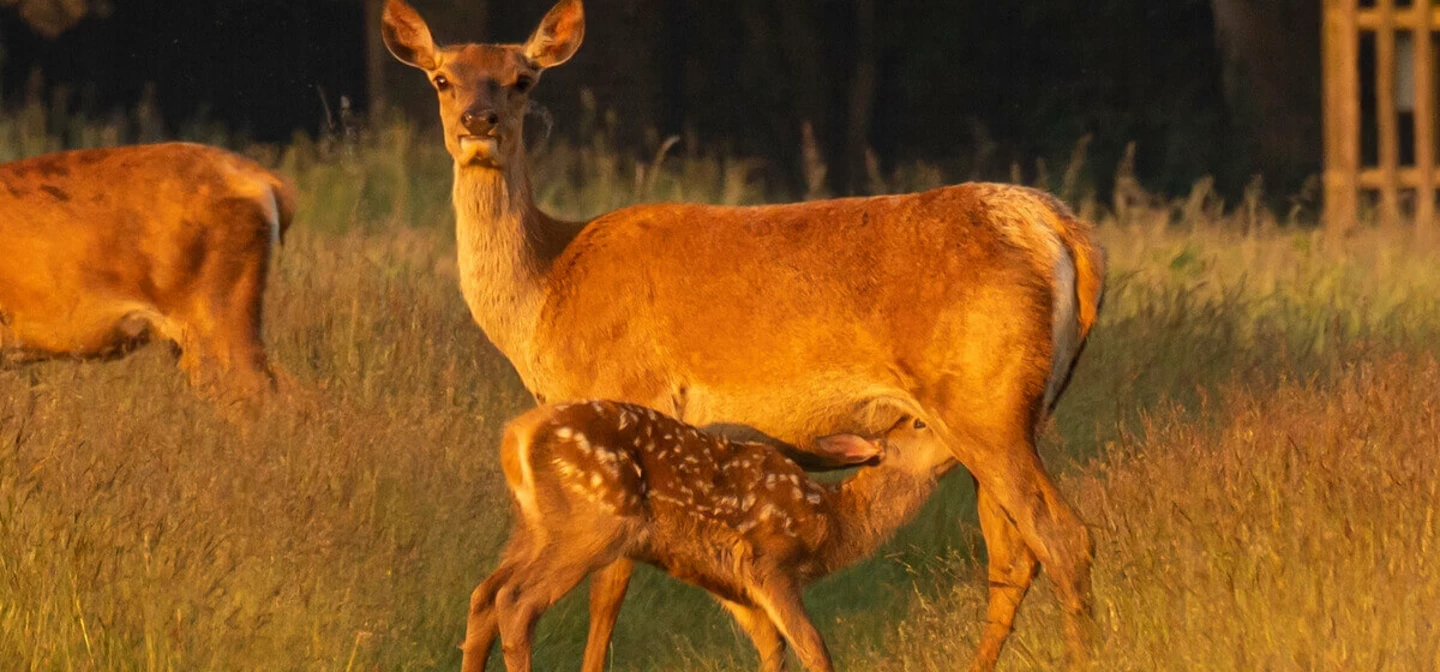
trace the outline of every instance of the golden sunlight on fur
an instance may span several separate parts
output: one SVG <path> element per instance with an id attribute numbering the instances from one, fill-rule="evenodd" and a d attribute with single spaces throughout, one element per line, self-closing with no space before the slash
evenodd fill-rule
<path id="1" fill-rule="evenodd" d="M 177 143 L 58 153 L 0 165 L 0 344 L 0 359 L 11 362 L 58 357 L 107 357 L 121 355 L 158 335 L 181 349 L 180 365 L 195 386 L 240 400 L 269 390 L 275 381 L 260 339 L 262 304 L 270 256 L 293 219 L 292 189 L 281 179 L 248 160 L 221 150 L 192 144 Z"/>
<path id="2" fill-rule="evenodd" d="M 1091 536 L 1045 471 L 1035 450 L 1035 429 L 1059 394 L 1096 318 L 1103 283 L 1103 258 L 1088 225 L 1043 191 L 996 184 L 963 184 L 915 194 L 751 207 L 663 204 L 628 207 L 582 223 L 558 222 L 534 205 L 523 138 L 524 111 L 543 72 L 573 57 L 585 34 L 581 0 L 560 0 L 523 44 L 436 45 L 423 18 L 403 0 L 388 0 L 383 17 L 385 43 L 398 59 L 423 71 L 436 91 L 446 146 L 453 158 L 460 286 L 473 317 L 540 401 L 609 398 L 654 407 L 690 424 L 807 449 L 821 436 L 845 433 L 875 435 L 903 414 L 923 419 L 976 479 L 990 566 L 991 603 L 973 671 L 992 669 L 1035 573 L 1043 566 L 1057 588 L 1074 662 L 1084 662 L 1089 653 Z M 592 630 L 583 670 L 599 672 L 630 567 L 623 558 L 592 586 Z"/>

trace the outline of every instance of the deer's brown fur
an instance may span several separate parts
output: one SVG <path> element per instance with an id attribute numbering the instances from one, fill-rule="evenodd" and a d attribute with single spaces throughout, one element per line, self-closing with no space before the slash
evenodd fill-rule
<path id="1" fill-rule="evenodd" d="M 531 195 L 522 129 L 530 89 L 546 69 L 564 62 L 577 50 L 585 30 L 581 0 L 560 0 L 525 44 L 436 46 L 424 21 L 404 0 L 389 0 L 384 13 L 385 41 L 399 59 L 423 70 L 436 87 L 447 148 L 454 159 L 454 197 L 462 291 L 476 321 L 541 401 L 604 397 L 656 407 L 691 424 L 757 434 L 804 447 L 816 437 L 845 432 L 874 434 L 900 413 L 924 418 L 977 480 L 982 525 L 990 558 L 990 610 L 973 670 L 992 669 L 1033 575 L 1042 564 L 1057 586 L 1074 659 L 1088 654 L 1090 535 L 1048 477 L 1035 451 L 1035 428 L 1059 394 L 1098 314 L 1105 264 L 1088 226 L 1054 198 L 1033 189 L 993 184 L 965 184 L 914 194 L 755 207 L 660 204 L 628 207 L 579 224 L 557 221 L 536 208 Z M 592 597 L 592 630 L 584 670 L 599 672 L 628 569 L 623 561 L 606 573 Z"/>
<path id="2" fill-rule="evenodd" d="M 292 220 L 294 203 L 290 186 L 254 162 L 215 148 L 177 143 L 63 152 L 0 165 L 0 357 L 10 362 L 57 357 L 106 357 L 124 353 L 157 335 L 180 346 L 180 365 L 193 383 L 208 390 L 247 396 L 270 388 L 274 381 L 260 338 L 262 303 L 270 255 Z"/>
<path id="3" fill-rule="evenodd" d="M 763 670 L 781 670 L 787 639 L 808 670 L 833 670 L 825 645 L 806 615 L 799 593 L 804 585 L 870 554 L 918 510 L 941 476 L 957 464 L 947 448 L 927 430 L 905 417 L 875 444 L 858 437 L 829 437 L 821 441 L 868 445 L 864 457 L 880 456 L 879 466 L 866 466 L 841 484 L 825 485 L 814 481 L 772 446 L 717 438 L 648 408 L 606 401 L 541 406 L 510 424 L 501 449 L 502 466 L 518 510 L 515 530 L 500 567 L 475 590 L 467 630 L 463 671 L 480 672 L 498 633 L 510 672 L 530 669 L 531 629 L 542 612 L 586 576 L 623 558 L 646 562 L 712 593 L 740 622 L 760 651 Z"/>

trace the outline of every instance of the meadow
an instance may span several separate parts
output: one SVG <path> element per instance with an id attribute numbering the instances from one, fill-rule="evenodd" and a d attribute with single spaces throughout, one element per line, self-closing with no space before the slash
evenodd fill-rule
<path id="1" fill-rule="evenodd" d="M 448 199 L 450 167 L 436 139 L 398 123 L 353 140 L 306 140 L 248 151 L 293 178 L 301 191 L 300 213 L 272 272 L 265 333 L 273 359 L 311 392 L 268 405 L 255 422 L 237 428 L 189 392 L 167 348 L 153 346 L 117 362 L 57 362 L 0 370 L 0 670 L 427 670 L 457 668 L 468 594 L 493 565 L 510 517 L 496 455 L 502 423 L 531 403 L 515 377 L 472 322 L 459 295 Z M 1110 258 L 1109 287 L 1101 321 L 1043 438 L 1042 453 L 1097 538 L 1095 585 L 1101 644 L 1096 670 L 1432 670 L 1440 667 L 1440 374 L 1440 264 L 1404 232 L 1362 228 L 1338 243 L 1305 225 L 1305 213 L 1271 213 L 1258 197 L 1226 205 L 1201 182 L 1188 200 L 1149 199 L 1125 173 L 1124 192 L 1098 198 L 1069 178 L 1052 185 L 1097 221 Z M 984 610 L 983 552 L 969 479 L 959 474 L 881 554 L 809 589 L 806 600 L 845 670 L 952 670 L 970 654 Z M 638 157 L 616 152 L 599 132 L 589 144 L 546 143 L 535 155 L 537 195 L 553 212 L 577 218 L 643 199 L 752 203 L 774 198 L 751 161 L 678 148 Z M 755 664 L 746 641 L 704 594 L 645 569 L 631 589 L 611 656 L 614 670 L 746 670 Z M 91 121 L 56 136 L 56 121 L 34 106 L 0 119 L 0 158 L 14 158 L 73 144 L 109 144 L 147 130 Z M 1057 608 L 1042 577 L 1028 599 L 1001 669 L 1046 671 L 1062 660 Z M 537 669 L 578 667 L 585 626 L 583 595 L 576 593 L 540 624 Z M 919 164 L 871 180 L 874 190 L 913 190 L 964 177 Z"/>

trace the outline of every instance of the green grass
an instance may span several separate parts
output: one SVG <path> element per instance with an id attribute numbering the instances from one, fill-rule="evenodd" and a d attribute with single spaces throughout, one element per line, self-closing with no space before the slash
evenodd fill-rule
<path id="1" fill-rule="evenodd" d="M 449 160 L 430 138 L 395 125 L 352 146 L 307 142 L 250 151 L 294 177 L 302 192 L 300 214 L 272 278 L 266 335 L 274 359 L 315 392 L 316 402 L 274 407 L 244 429 L 227 423 L 191 394 L 162 347 L 109 363 L 56 362 L 0 371 L 0 660 L 7 669 L 427 670 L 456 668 L 468 593 L 491 567 L 508 525 L 508 507 L 496 459 L 498 428 L 529 403 L 515 376 L 471 321 L 459 295 L 448 202 Z M 1110 289 L 1102 318 L 1041 448 L 1096 535 L 1102 669 L 1433 669 L 1440 664 L 1434 614 L 1440 613 L 1440 576 L 1434 563 L 1440 476 L 1440 370 L 1432 352 L 1440 334 L 1440 275 L 1431 252 L 1371 231 L 1324 251 L 1315 232 L 1177 204 L 1104 221 L 1101 236 L 1110 254 Z M 969 479 L 951 478 L 915 522 L 879 555 L 811 588 L 806 598 L 844 669 L 951 670 L 970 653 L 985 595 Z M 553 211 L 578 217 L 639 200 L 682 199 L 748 204 L 769 197 L 750 161 L 680 152 L 634 160 L 614 152 L 602 138 L 588 145 L 542 147 L 535 170 L 538 192 Z M 623 613 L 612 661 L 616 670 L 743 670 L 754 664 L 748 646 L 704 594 L 646 570 L 639 576 Z M 1057 609 L 1042 579 L 1027 603 L 1004 669 L 1050 669 L 1060 658 Z M 584 635 L 583 594 L 547 614 L 538 637 L 538 670 L 576 667 Z M 34 140 L 23 119 L 0 120 L 0 155 L 19 156 L 56 147 L 58 140 Z"/>

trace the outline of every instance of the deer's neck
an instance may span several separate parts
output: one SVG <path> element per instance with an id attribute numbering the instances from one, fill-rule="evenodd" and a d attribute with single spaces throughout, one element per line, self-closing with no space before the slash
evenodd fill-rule
<path id="1" fill-rule="evenodd" d="M 496 347 L 511 361 L 529 386 L 532 354 L 530 345 L 543 303 L 549 265 L 565 243 L 556 237 L 557 223 L 540 212 L 531 199 L 529 180 L 522 157 L 517 168 L 498 169 L 456 165 L 452 200 L 456 212 L 458 263 L 462 292 L 473 317 Z"/>
<path id="2" fill-rule="evenodd" d="M 833 530 L 820 554 L 820 564 L 826 574 L 843 568 L 871 554 L 892 537 L 899 528 L 911 520 L 936 487 L 937 479 L 929 475 L 918 476 L 879 466 L 862 469 L 830 492 L 832 509 L 836 514 Z"/>

